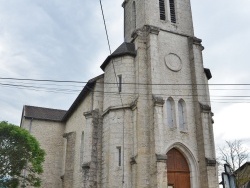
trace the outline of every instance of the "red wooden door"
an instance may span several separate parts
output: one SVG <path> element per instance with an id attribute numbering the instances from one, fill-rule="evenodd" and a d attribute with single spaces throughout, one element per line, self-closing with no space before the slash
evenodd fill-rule
<path id="1" fill-rule="evenodd" d="M 170 188 L 190 188 L 190 173 L 188 164 L 184 156 L 176 149 L 171 149 L 167 154 L 167 172 L 168 184 Z"/>

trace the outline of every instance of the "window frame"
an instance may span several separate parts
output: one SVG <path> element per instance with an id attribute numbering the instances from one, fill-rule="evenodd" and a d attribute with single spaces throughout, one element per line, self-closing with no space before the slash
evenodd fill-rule
<path id="1" fill-rule="evenodd" d="M 178 113 L 179 127 L 180 131 L 185 132 L 189 131 L 188 130 L 187 121 L 187 115 L 186 104 L 184 100 L 182 99 L 181 98 L 178 102 Z"/>
<path id="2" fill-rule="evenodd" d="M 118 92 L 121 93 L 122 91 L 122 75 L 118 75 L 117 78 L 118 76 Z"/>
<path id="3" fill-rule="evenodd" d="M 169 21 L 174 24 L 178 23 L 177 22 L 177 18 L 176 5 L 176 0 L 168 0 L 168 7 L 169 15 L 168 13 L 169 17 Z"/>
<path id="4" fill-rule="evenodd" d="M 118 153 L 118 167 L 121 167 L 122 165 L 122 153 L 121 146 L 117 146 L 116 148 Z"/>
<path id="5" fill-rule="evenodd" d="M 167 19 L 166 14 L 166 4 L 165 0 L 159 0 L 159 10 L 160 20 L 165 21 L 166 21 L 166 17 Z"/>
<path id="6" fill-rule="evenodd" d="M 173 98 L 172 97 L 168 97 L 170 98 L 167 98 L 166 103 L 166 108 L 165 106 L 166 112 L 166 122 L 168 127 L 171 128 L 175 128 L 176 126 L 176 117 L 175 102 Z M 171 118 L 171 123 L 170 121 Z"/>
<path id="7" fill-rule="evenodd" d="M 176 1 L 178 0 L 159 0 L 159 10 L 160 20 L 163 21 L 168 21 L 173 24 L 177 24 L 177 5 Z"/>

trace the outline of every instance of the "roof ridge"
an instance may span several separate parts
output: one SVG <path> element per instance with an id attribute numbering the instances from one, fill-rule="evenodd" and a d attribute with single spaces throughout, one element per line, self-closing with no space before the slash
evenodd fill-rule
<path id="1" fill-rule="evenodd" d="M 62 111 L 66 111 L 68 110 L 58 109 L 46 107 L 37 106 L 29 105 L 24 105 L 24 107 L 30 107 L 44 109 L 53 110 Z"/>

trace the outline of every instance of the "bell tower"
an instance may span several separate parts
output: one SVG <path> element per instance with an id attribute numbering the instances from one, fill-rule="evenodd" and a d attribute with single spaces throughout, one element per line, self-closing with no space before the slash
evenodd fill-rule
<path id="1" fill-rule="evenodd" d="M 212 115 L 208 85 L 208 81 L 212 76 L 210 70 L 203 66 L 202 52 L 204 48 L 201 43 L 202 41 L 194 36 L 194 33 L 190 0 L 125 0 L 123 4 L 124 10 L 124 34 L 125 42 L 135 44 L 136 55 L 134 60 L 135 88 L 135 93 L 138 97 L 137 102 L 135 126 L 134 143 L 136 146 L 133 150 L 134 154 L 132 157 L 135 161 L 132 166 L 133 173 L 136 177 L 134 187 L 170 187 L 181 188 L 169 174 L 167 171 L 173 167 L 168 168 L 168 152 L 173 149 L 186 159 L 190 173 L 190 177 L 186 187 L 189 188 L 213 188 L 218 187 L 217 176 L 217 172 L 213 131 L 213 124 Z"/>
<path id="2" fill-rule="evenodd" d="M 132 40 L 131 36 L 135 30 L 141 28 L 145 25 L 149 25 L 152 26 L 157 27 L 164 31 L 165 30 L 174 32 L 190 36 L 194 35 L 192 18 L 190 0 L 152 0 L 154 1 L 146 0 L 125 0 L 123 4 L 124 10 L 124 34 L 126 43 Z"/>

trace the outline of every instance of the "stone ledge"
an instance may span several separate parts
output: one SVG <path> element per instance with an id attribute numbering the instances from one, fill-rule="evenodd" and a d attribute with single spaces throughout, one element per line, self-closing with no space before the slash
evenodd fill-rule
<path id="1" fill-rule="evenodd" d="M 99 109 L 95 109 L 95 110 L 84 112 L 83 115 L 84 115 L 86 119 L 91 118 L 93 117 L 94 113 L 98 113 L 99 111 Z"/>
<path id="2" fill-rule="evenodd" d="M 70 135 L 76 133 L 74 132 L 68 132 L 70 133 L 65 133 L 63 134 L 63 138 L 66 138 L 67 139 Z"/>
<path id="3" fill-rule="evenodd" d="M 156 155 L 156 161 L 158 162 L 162 162 L 166 163 L 167 159 L 167 155 L 157 154 Z"/>
<path id="4" fill-rule="evenodd" d="M 215 159 L 206 158 L 206 162 L 207 166 L 216 166 L 217 162 Z"/>
<path id="5" fill-rule="evenodd" d="M 60 176 L 61 180 L 63 181 L 64 179 L 64 175 Z"/>
<path id="6" fill-rule="evenodd" d="M 163 98 L 164 97 L 160 97 L 153 95 L 153 101 L 155 106 L 158 106 L 162 107 L 163 106 L 165 102 Z"/>
<path id="7" fill-rule="evenodd" d="M 202 112 L 206 113 L 210 113 L 211 111 L 211 107 L 208 105 L 207 105 L 200 103 L 200 107 Z"/>
<path id="8" fill-rule="evenodd" d="M 158 35 L 160 31 L 160 28 L 158 27 L 153 26 L 149 25 L 145 25 L 144 27 L 146 32 L 149 34 L 149 33 L 153 34 Z"/>
<path id="9" fill-rule="evenodd" d="M 134 110 L 137 108 L 138 96 L 134 101 L 130 103 L 130 107 L 133 111 Z"/>
<path id="10" fill-rule="evenodd" d="M 82 168 L 83 170 L 86 169 L 90 169 L 90 162 L 82 164 Z"/>
<path id="11" fill-rule="evenodd" d="M 153 34 L 158 35 L 161 29 L 158 27 L 157 27 L 150 25 L 144 25 L 144 26 L 140 28 L 135 30 L 131 35 L 131 37 L 134 41 L 138 36 L 146 36 L 150 34 Z"/>
<path id="12" fill-rule="evenodd" d="M 124 0 L 123 4 L 122 2 L 122 7 L 125 8 L 125 4 L 129 1 L 128 0 Z"/>
<path id="13" fill-rule="evenodd" d="M 111 106 L 109 107 L 103 112 L 102 117 L 103 117 L 111 111 L 126 109 L 136 110 L 135 109 L 137 108 L 137 104 L 138 98 L 137 98 L 129 104 L 126 104 L 118 106 Z"/>
<path id="14" fill-rule="evenodd" d="M 136 159 L 135 158 L 137 157 L 131 157 L 130 164 L 132 165 L 137 164 Z"/>

